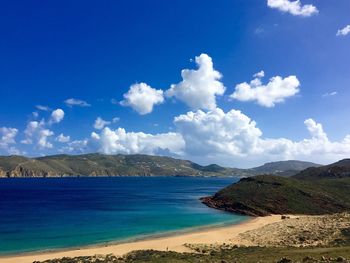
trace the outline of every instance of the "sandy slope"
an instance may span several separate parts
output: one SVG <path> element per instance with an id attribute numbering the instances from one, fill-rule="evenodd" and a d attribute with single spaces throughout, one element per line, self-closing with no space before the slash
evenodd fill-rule
<path id="1" fill-rule="evenodd" d="M 211 244 L 229 242 L 233 240 L 235 243 L 239 241 L 238 234 L 251 230 L 256 229 L 269 224 L 281 221 L 281 215 L 271 215 L 273 216 L 262 217 L 258 217 L 241 223 L 236 225 L 221 227 L 207 229 L 189 233 L 180 234 L 172 236 L 156 238 L 145 240 L 119 244 L 94 247 L 86 247 L 72 250 L 47 252 L 6 257 L 0 257 L 0 263 L 28 263 L 36 260 L 41 261 L 48 259 L 67 257 L 88 256 L 98 254 L 107 254 L 112 253 L 116 255 L 122 255 L 131 251 L 136 250 L 150 249 L 159 250 L 170 250 L 180 252 L 189 252 L 190 250 L 182 245 L 186 243 L 191 244 Z"/>

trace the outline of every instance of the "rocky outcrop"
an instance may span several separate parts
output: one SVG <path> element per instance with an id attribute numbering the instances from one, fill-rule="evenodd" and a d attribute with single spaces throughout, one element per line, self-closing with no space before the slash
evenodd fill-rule
<path id="1" fill-rule="evenodd" d="M 201 202 L 209 207 L 228 212 L 250 216 L 256 217 L 261 216 L 265 216 L 270 215 L 270 213 L 264 210 L 253 209 L 246 205 L 242 203 L 238 202 L 234 202 L 232 203 L 227 200 L 219 199 L 221 198 L 209 197 L 204 197 L 199 199 Z"/>

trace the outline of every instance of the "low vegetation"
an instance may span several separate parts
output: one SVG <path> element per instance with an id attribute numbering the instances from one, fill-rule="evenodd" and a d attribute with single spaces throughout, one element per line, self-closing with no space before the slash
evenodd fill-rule
<path id="1" fill-rule="evenodd" d="M 292 177 L 284 177 L 272 175 L 261 175 L 242 179 L 236 184 L 231 185 L 221 190 L 213 196 L 202 198 L 202 202 L 211 207 L 237 213 L 254 216 L 263 216 L 271 214 L 303 214 L 316 215 L 350 211 L 350 169 L 349 160 L 344 160 L 325 167 L 309 168 Z"/>
<path id="2" fill-rule="evenodd" d="M 298 248 L 245 247 L 227 248 L 223 248 L 217 251 L 207 251 L 204 253 L 188 253 L 166 252 L 150 250 L 136 251 L 128 254 L 122 257 L 118 257 L 113 255 L 84 257 L 70 258 L 54 259 L 41 262 L 42 263 L 129 263 L 144 263 L 148 262 L 157 263 L 178 263 L 182 262 L 193 263 L 258 263 L 270 263 L 274 262 L 283 263 L 302 262 L 306 263 L 325 262 L 350 262 L 350 246 L 336 247 Z"/>
<path id="3" fill-rule="evenodd" d="M 35 158 L 29 158 L 18 156 L 0 157 L 0 177 L 42 177 L 77 176 L 170 176 L 221 176 L 234 175 L 238 174 L 243 176 L 252 174 L 239 169 L 221 167 L 217 165 L 201 166 L 190 161 L 158 156 L 144 155 L 120 155 L 86 154 L 84 155 L 58 155 Z"/>
<path id="4" fill-rule="evenodd" d="M 286 161 L 275 163 L 270 163 L 260 167 L 249 169 L 227 168 L 214 164 L 203 166 L 190 161 L 161 156 L 142 155 L 138 154 L 134 155 L 121 155 L 86 154 L 82 155 L 57 155 L 35 158 L 29 158 L 21 156 L 0 156 L 0 177 L 49 177 L 72 176 L 252 176 L 256 175 L 262 171 L 279 174 L 292 175 L 305 168 L 319 165 L 311 163 L 299 161 Z"/>

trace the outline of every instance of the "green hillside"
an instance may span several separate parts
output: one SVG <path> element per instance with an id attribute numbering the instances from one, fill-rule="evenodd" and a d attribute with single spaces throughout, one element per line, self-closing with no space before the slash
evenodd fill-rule
<path id="1" fill-rule="evenodd" d="M 236 184 L 231 185 L 223 189 L 211 197 L 206 197 L 201 200 L 210 207 L 253 216 L 262 216 L 272 214 L 325 214 L 346 211 L 350 211 L 350 169 L 349 160 L 344 160 L 327 166 L 315 168 L 309 168 L 292 177 L 284 177 L 272 175 L 261 175 L 249 178 L 243 178 Z"/>
<path id="2" fill-rule="evenodd" d="M 216 164 L 212 164 L 204 166 L 194 163 L 190 161 L 161 156 L 143 155 L 139 154 L 133 155 L 108 155 L 93 153 L 92 154 L 76 155 L 57 155 L 34 158 L 30 158 L 19 156 L 0 156 L 0 177 L 29 177 L 86 176 L 247 176 L 247 177 L 256 175 L 262 172 L 264 173 L 268 172 L 273 174 L 294 175 L 304 167 L 319 166 L 316 164 L 299 161 L 285 161 L 266 164 L 260 167 L 248 169 L 229 168 L 220 166 Z"/>
<path id="3" fill-rule="evenodd" d="M 344 159 L 335 163 L 328 165 L 320 167 L 311 167 L 300 172 L 294 176 L 294 178 L 306 180 L 334 179 L 350 177 L 350 159 Z"/>
<path id="4" fill-rule="evenodd" d="M 92 154 L 87 154 L 83 155 L 58 155 L 35 158 L 29 158 L 18 156 L 0 157 L 0 177 L 41 177 L 64 176 L 154 176 L 158 175 L 165 176 L 227 176 L 231 175 L 246 176 L 252 175 L 249 172 L 243 169 L 225 168 L 217 165 L 201 166 L 190 161 L 171 158 L 167 157 L 146 155 L 114 155 Z"/>
<path id="5" fill-rule="evenodd" d="M 298 172 L 311 167 L 320 167 L 321 165 L 314 163 L 295 160 L 290 160 L 286 161 L 282 161 L 265 163 L 264 165 L 255 168 L 251 168 L 259 174 L 273 174 L 285 176 L 289 176 L 297 174 Z"/>

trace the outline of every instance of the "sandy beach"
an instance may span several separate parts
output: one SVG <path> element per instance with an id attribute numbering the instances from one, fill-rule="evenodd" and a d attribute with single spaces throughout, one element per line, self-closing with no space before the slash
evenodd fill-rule
<path id="1" fill-rule="evenodd" d="M 191 250 L 183 245 L 186 243 L 189 244 L 200 244 L 230 243 L 239 244 L 239 240 L 238 235 L 247 231 L 256 229 L 272 223 L 279 222 L 281 221 L 281 215 L 272 215 L 270 216 L 253 218 L 239 224 L 229 226 L 209 228 L 188 233 L 184 233 L 165 237 L 154 238 L 138 241 L 109 245 L 90 247 L 85 247 L 61 251 L 52 251 L 36 253 L 16 255 L 12 256 L 0 257 L 0 262 L 5 263 L 27 263 L 35 261 L 41 261 L 49 259 L 66 257 L 89 256 L 99 254 L 107 254 L 112 253 L 115 255 L 121 255 L 136 250 L 140 250 L 151 249 L 165 251 L 167 250 L 179 252 L 190 252 Z"/>

